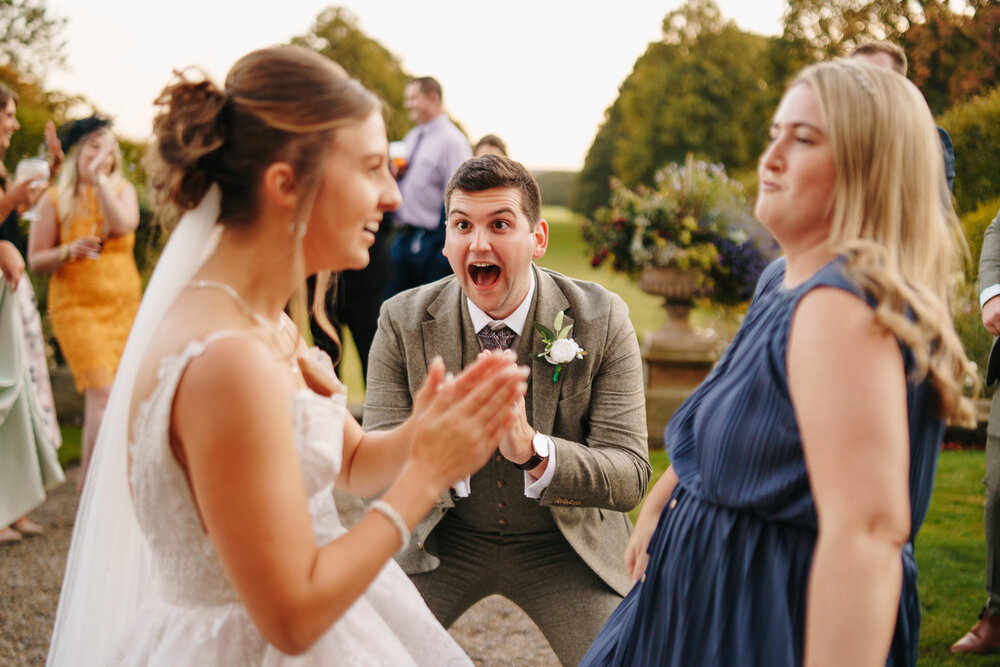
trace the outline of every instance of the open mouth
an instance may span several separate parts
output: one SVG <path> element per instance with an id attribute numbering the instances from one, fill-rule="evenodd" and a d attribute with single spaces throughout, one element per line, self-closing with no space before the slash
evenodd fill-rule
<path id="1" fill-rule="evenodd" d="M 477 262 L 469 265 L 468 270 L 469 275 L 473 283 L 478 287 L 488 287 L 494 284 L 499 280 L 501 272 L 500 267 L 494 264 Z"/>
<path id="2" fill-rule="evenodd" d="M 364 226 L 364 230 L 374 235 L 378 235 L 377 234 L 381 225 L 377 222 L 372 221 L 365 224 Z"/>

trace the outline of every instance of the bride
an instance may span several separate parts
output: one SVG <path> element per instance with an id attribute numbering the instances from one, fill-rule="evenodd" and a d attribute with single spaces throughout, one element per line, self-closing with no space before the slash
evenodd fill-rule
<path id="1" fill-rule="evenodd" d="M 298 664 L 470 664 L 391 558 L 446 487 L 485 464 L 525 387 L 525 372 L 499 353 L 484 357 L 458 377 L 446 377 L 441 361 L 434 361 L 408 420 L 392 432 L 364 433 L 345 409 L 345 394 L 328 361 L 309 354 L 283 309 L 307 274 L 365 267 L 382 214 L 399 205 L 399 193 L 387 166 L 387 143 L 381 102 L 334 63 L 310 51 L 282 46 L 253 52 L 235 63 L 223 88 L 182 75 L 162 92 L 148 167 L 158 198 L 186 210 L 156 269 L 129 340 L 95 452 L 94 471 L 82 498 L 49 656 L 49 664 Z M 382 496 L 349 532 L 340 525 L 332 493 L 333 484 L 359 496 Z"/>

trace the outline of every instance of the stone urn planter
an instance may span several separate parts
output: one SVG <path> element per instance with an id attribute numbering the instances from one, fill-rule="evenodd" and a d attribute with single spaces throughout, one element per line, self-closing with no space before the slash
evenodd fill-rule
<path id="1" fill-rule="evenodd" d="M 651 350 L 662 350 L 677 354 L 689 352 L 699 355 L 713 351 L 716 345 L 714 332 L 697 332 L 690 326 L 689 317 L 694 304 L 694 298 L 703 294 L 700 284 L 698 271 L 692 270 L 682 270 L 675 267 L 661 267 L 647 266 L 643 271 L 638 282 L 638 287 L 649 294 L 662 297 L 666 316 L 665 324 L 661 329 L 648 335 L 645 339 L 645 347 Z"/>
<path id="2" fill-rule="evenodd" d="M 702 294 L 698 272 L 691 270 L 681 270 L 674 267 L 649 267 L 643 269 L 638 285 L 645 292 L 662 297 L 667 320 L 662 328 L 645 336 L 641 350 L 645 366 L 647 423 L 650 446 L 662 446 L 664 428 L 675 411 L 706 376 L 718 358 L 718 341 L 713 331 L 697 332 L 690 326 L 689 317 L 694 304 L 694 298 Z"/>

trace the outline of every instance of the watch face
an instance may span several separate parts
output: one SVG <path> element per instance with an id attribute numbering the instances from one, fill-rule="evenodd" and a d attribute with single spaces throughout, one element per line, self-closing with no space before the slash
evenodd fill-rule
<path id="1" fill-rule="evenodd" d="M 540 433 L 536 433 L 532 439 L 532 445 L 535 453 L 544 458 L 549 455 L 549 439 Z"/>

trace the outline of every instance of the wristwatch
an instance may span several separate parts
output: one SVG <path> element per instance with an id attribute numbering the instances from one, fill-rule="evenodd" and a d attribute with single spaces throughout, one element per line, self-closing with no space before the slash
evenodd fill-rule
<path id="1" fill-rule="evenodd" d="M 523 463 L 514 463 L 515 467 L 524 471 L 529 471 L 537 467 L 549 454 L 549 439 L 544 435 L 536 432 L 532 438 L 531 443 L 534 451 L 533 456 Z"/>

